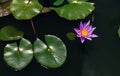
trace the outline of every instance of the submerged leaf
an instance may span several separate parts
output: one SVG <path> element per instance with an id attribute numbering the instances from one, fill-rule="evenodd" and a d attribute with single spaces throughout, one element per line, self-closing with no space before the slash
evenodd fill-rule
<path id="1" fill-rule="evenodd" d="M 67 38 L 70 40 L 75 40 L 76 34 L 72 32 L 70 32 L 66 34 Z"/>
<path id="2" fill-rule="evenodd" d="M 119 25 L 118 31 L 118 35 L 120 38 L 120 27 Z"/>
<path id="3" fill-rule="evenodd" d="M 20 43 L 19 48 L 16 43 L 7 44 L 4 49 L 4 59 L 7 64 L 16 70 L 20 70 L 27 66 L 31 61 L 33 56 L 33 52 L 31 43 L 27 40 L 22 38 L 21 42 Z"/>
<path id="4" fill-rule="evenodd" d="M 57 37 L 52 35 L 46 35 L 45 37 L 47 45 L 43 42 L 41 40 L 37 39 L 34 44 L 34 53 L 35 57 L 40 64 L 46 67 L 52 68 L 56 68 L 59 67 L 65 62 L 66 58 L 66 47 L 62 41 Z"/>
<path id="5" fill-rule="evenodd" d="M 86 17 L 94 10 L 94 3 L 80 1 L 79 2 L 70 4 L 67 4 L 61 7 L 55 8 L 56 7 L 51 7 L 51 9 L 56 11 L 56 12 L 59 16 L 67 19 L 70 20 L 84 19 Z"/>
<path id="6" fill-rule="evenodd" d="M 21 20 L 21 19 L 24 20 L 30 19 L 39 14 L 42 8 L 42 6 L 43 5 L 39 4 L 38 0 L 13 0 L 11 4 L 11 9 L 10 9 L 13 15 L 16 19 Z"/>
<path id="7" fill-rule="evenodd" d="M 24 33 L 20 31 L 18 31 L 15 27 L 11 26 L 7 26 L 3 27 L 0 31 L 0 40 L 5 41 L 13 40 L 17 40 L 23 37 Z"/>

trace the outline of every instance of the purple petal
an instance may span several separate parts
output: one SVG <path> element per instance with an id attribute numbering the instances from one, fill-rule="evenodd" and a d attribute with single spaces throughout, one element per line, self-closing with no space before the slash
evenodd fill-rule
<path id="1" fill-rule="evenodd" d="M 74 28 L 74 31 L 77 33 L 79 33 L 79 29 L 78 28 Z"/>
<path id="2" fill-rule="evenodd" d="M 90 24 L 90 20 L 85 24 L 84 28 L 88 27 Z"/>
<path id="3" fill-rule="evenodd" d="M 92 30 L 92 25 L 87 28 L 89 32 Z"/>
<path id="4" fill-rule="evenodd" d="M 85 29 L 87 30 L 91 27 L 89 26 L 85 27 Z M 89 32 L 89 31 L 88 30 L 88 32 Z"/>
<path id="5" fill-rule="evenodd" d="M 92 38 L 97 37 L 99 36 L 95 34 L 92 34 L 91 36 Z"/>
<path id="6" fill-rule="evenodd" d="M 84 37 L 79 38 L 81 39 L 81 43 L 84 43 L 85 39 Z"/>
<path id="7" fill-rule="evenodd" d="M 84 26 L 82 22 L 80 22 L 79 28 L 80 30 L 83 29 Z"/>
<path id="8" fill-rule="evenodd" d="M 89 34 L 90 34 L 94 33 L 92 32 L 97 28 L 96 27 L 92 28 L 89 32 Z"/>
<path id="9" fill-rule="evenodd" d="M 84 37 L 87 39 L 91 41 L 93 39 L 89 37 Z"/>
<path id="10" fill-rule="evenodd" d="M 77 37 L 81 37 L 78 33 L 77 36 Z"/>
<path id="11" fill-rule="evenodd" d="M 90 25 L 90 20 L 89 20 L 86 25 L 88 25 L 86 26 Z"/>
<path id="12" fill-rule="evenodd" d="M 93 27 L 92 30 L 93 31 L 97 28 L 95 27 Z"/>

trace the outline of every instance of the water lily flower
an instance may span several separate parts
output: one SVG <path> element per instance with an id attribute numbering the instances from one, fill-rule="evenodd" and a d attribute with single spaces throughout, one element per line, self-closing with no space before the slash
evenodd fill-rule
<path id="1" fill-rule="evenodd" d="M 85 39 L 89 40 L 93 40 L 91 39 L 99 36 L 95 34 L 93 34 L 93 32 L 96 28 L 97 27 L 92 27 L 92 25 L 90 25 L 90 20 L 86 23 L 84 23 L 80 22 L 79 28 L 74 28 L 74 30 L 77 34 L 77 37 L 80 37 L 81 43 L 84 43 Z"/>

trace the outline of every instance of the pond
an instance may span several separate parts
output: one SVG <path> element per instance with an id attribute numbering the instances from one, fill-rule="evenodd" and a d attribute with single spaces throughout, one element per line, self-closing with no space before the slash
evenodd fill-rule
<path id="1" fill-rule="evenodd" d="M 61 67 L 55 68 L 47 68 L 40 65 L 35 58 L 34 56 L 32 60 L 24 69 L 23 69 L 19 71 L 16 71 L 7 65 L 3 58 L 4 48 L 7 42 L 0 41 L 0 76 L 48 76 L 120 76 L 120 69 L 119 71 L 120 65 L 120 39 L 118 35 L 118 30 L 120 23 L 120 1 L 118 0 L 108 0 L 110 1 L 104 0 L 90 0 L 90 2 L 94 2 L 95 4 L 95 9 L 93 13 L 92 12 L 92 17 L 94 14 L 94 20 L 91 24 L 96 27 L 96 30 L 93 32 L 99 36 L 91 41 L 86 40 L 83 45 L 78 37 L 76 40 L 69 40 L 65 35 L 69 32 L 74 32 L 73 28 L 77 27 L 79 24 L 80 20 L 75 20 L 77 21 L 71 20 L 67 20 L 58 16 L 54 11 L 37 15 L 37 16 L 32 19 L 34 23 L 36 29 L 36 33 L 39 38 L 44 41 L 45 41 L 44 37 L 49 34 L 54 35 L 62 39 L 62 40 L 66 46 L 67 50 L 67 57 L 65 62 Z M 11 14 L 9 15 L 4 17 L 0 17 L 0 28 L 4 27 L 6 25 L 13 25 L 18 28 L 24 32 L 24 38 L 28 39 L 32 44 L 35 40 L 35 38 L 33 30 L 31 25 L 30 20 L 16 20 Z M 91 19 L 91 15 L 87 17 L 86 18 L 86 19 L 80 21 L 87 21 L 90 17 Z"/>

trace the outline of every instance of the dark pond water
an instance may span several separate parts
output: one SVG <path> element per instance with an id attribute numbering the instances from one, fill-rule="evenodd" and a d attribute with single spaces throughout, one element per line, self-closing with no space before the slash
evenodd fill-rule
<path id="1" fill-rule="evenodd" d="M 41 66 L 40 65 L 33 57 L 33 60 L 32 61 L 27 67 L 20 71 L 15 71 L 9 67 L 8 66 L 4 61 L 3 58 L 3 49 L 5 45 L 5 42 L 1 42 L 0 45 L 0 76 L 120 76 L 120 39 L 118 36 L 117 31 L 120 24 L 120 0 L 92 0 L 90 1 L 95 2 L 95 6 L 96 8 L 94 12 L 93 12 L 95 19 L 93 23 L 93 25 L 97 27 L 97 28 L 95 31 L 95 33 L 99 35 L 99 38 L 92 39 L 94 40 L 92 41 L 86 41 L 83 45 L 81 44 L 79 39 L 74 40 L 76 41 L 71 41 L 67 39 L 66 34 L 69 32 L 73 32 L 73 27 L 77 27 L 79 23 L 79 21 L 69 21 L 59 17 L 60 16 L 57 16 L 55 12 L 52 11 L 52 12 L 44 14 L 41 14 L 34 18 L 33 21 L 34 21 L 37 32 L 38 37 L 43 40 L 44 40 L 44 35 L 49 34 L 55 35 L 61 38 L 66 45 L 67 49 L 67 53 L 68 55 L 65 63 L 60 67 L 56 69 L 46 69 Z M 34 36 L 30 22 L 31 21 L 18 21 L 14 19 L 12 15 L 9 15 L 9 16 L 1 18 L 0 19 L 0 28 L 6 25 L 15 25 L 15 26 L 23 31 L 24 31 L 25 35 L 24 37 L 33 42 L 35 38 L 34 37 Z M 87 17 L 86 20 L 88 19 Z"/>

